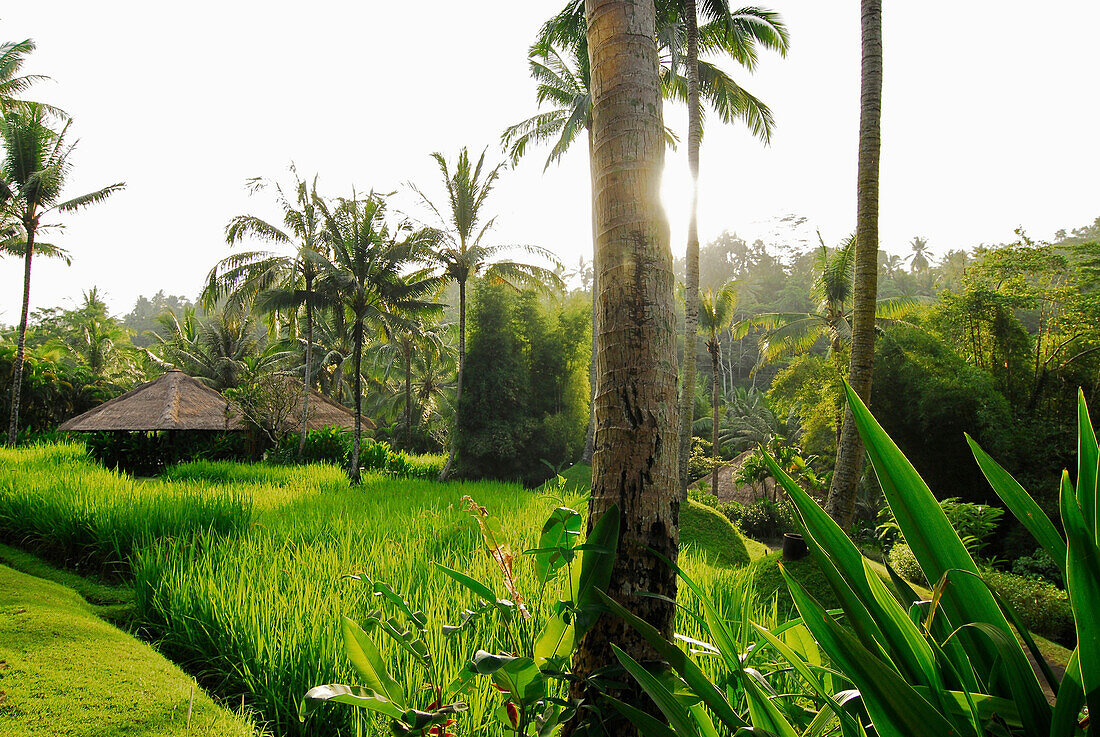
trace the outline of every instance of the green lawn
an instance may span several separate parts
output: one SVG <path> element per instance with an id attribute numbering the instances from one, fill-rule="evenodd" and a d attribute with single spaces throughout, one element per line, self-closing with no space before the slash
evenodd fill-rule
<path id="1" fill-rule="evenodd" d="M 149 646 L 97 617 L 93 607 L 74 591 L 59 584 L 0 566 L 0 732 L 6 737 L 33 735 L 164 737 L 190 735 L 229 737 L 253 735 L 249 721 L 220 707 L 183 672 Z"/>

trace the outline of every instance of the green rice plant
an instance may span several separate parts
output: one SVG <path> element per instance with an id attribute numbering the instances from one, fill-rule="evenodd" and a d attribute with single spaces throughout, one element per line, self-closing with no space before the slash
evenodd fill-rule
<path id="1" fill-rule="evenodd" d="M 60 565 L 114 579 L 127 578 L 130 558 L 140 547 L 158 539 L 185 538 L 202 530 L 221 537 L 242 531 L 250 524 L 252 512 L 250 500 L 231 490 L 212 490 L 201 484 L 172 485 L 138 481 L 90 461 L 82 445 L 58 445 L 16 450 L 0 450 L 0 531 L 5 539 L 37 553 Z"/>

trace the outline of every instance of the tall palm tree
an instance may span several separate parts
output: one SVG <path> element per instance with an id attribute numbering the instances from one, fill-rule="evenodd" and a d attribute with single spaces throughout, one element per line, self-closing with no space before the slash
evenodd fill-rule
<path id="1" fill-rule="evenodd" d="M 848 381 L 862 401 L 869 404 L 871 392 L 876 321 L 879 194 L 879 166 L 881 142 L 882 68 L 882 0 L 861 0 L 861 42 L 862 48 L 860 120 L 856 204 L 856 245 L 852 330 L 852 347 Z M 864 466 L 864 449 L 850 408 L 846 407 L 837 452 L 837 457 L 826 504 L 827 511 L 842 528 L 847 529 L 854 513 L 857 488 Z"/>
<path id="2" fill-rule="evenodd" d="M 509 260 L 493 260 L 504 251 L 517 248 L 546 259 L 557 266 L 557 258 L 546 249 L 533 246 L 490 245 L 484 241 L 495 222 L 495 217 L 486 217 L 485 204 L 498 178 L 503 164 L 486 169 L 484 150 L 475 165 L 471 163 L 467 149 L 463 148 L 458 155 L 453 173 L 442 153 L 432 153 L 442 173 L 447 196 L 446 211 L 437 208 L 420 190 L 412 187 L 444 227 L 436 233 L 436 244 L 425 254 L 425 261 L 433 266 L 444 279 L 456 282 L 459 287 L 458 366 L 456 385 L 456 408 L 460 404 L 465 363 L 466 289 L 468 281 L 479 274 L 514 287 L 531 286 L 542 288 L 549 284 L 562 287 L 561 278 L 551 269 Z M 440 479 L 448 477 L 454 458 L 454 446 L 453 442 Z"/>
<path id="3" fill-rule="evenodd" d="M 442 306 L 429 298 L 439 290 L 443 280 L 424 271 L 405 273 L 409 266 L 425 258 L 426 252 L 437 240 L 432 229 L 414 230 L 407 221 L 391 226 L 387 221 L 386 203 L 383 196 L 371 192 L 366 198 L 341 199 L 334 209 L 319 202 L 324 222 L 324 239 L 328 254 L 309 249 L 305 254 L 318 267 L 317 302 L 331 309 L 343 311 L 351 322 L 354 345 L 354 407 L 355 425 L 349 474 L 353 484 L 360 484 L 359 456 L 362 424 L 362 355 L 368 331 L 383 339 L 407 328 L 417 318 L 439 313 Z"/>
<path id="4" fill-rule="evenodd" d="M 926 239 L 919 236 L 915 236 L 910 243 L 911 253 L 909 257 L 910 262 L 913 273 L 922 273 L 928 270 L 930 263 L 928 256 L 929 252 L 928 243 Z"/>
<path id="5" fill-rule="evenodd" d="M 405 437 L 404 450 L 412 452 L 413 403 L 414 388 L 413 379 L 413 372 L 416 361 L 423 353 L 436 353 L 443 350 L 444 342 L 439 325 L 428 325 L 421 317 L 408 320 L 405 327 L 392 333 L 387 342 L 379 346 L 379 358 L 386 366 L 387 376 L 394 367 L 399 367 L 403 374 L 403 408 Z"/>
<path id="6" fill-rule="evenodd" d="M 699 242 L 697 221 L 699 165 L 703 120 L 701 94 L 700 35 L 704 38 L 704 50 L 724 52 L 749 72 L 756 66 L 758 45 L 785 56 L 789 42 L 788 31 L 776 12 L 751 7 L 732 12 L 726 0 L 663 0 L 661 37 L 673 60 L 670 80 L 675 80 L 675 62 L 682 42 L 686 50 L 686 100 L 688 107 L 688 129 L 687 152 L 692 188 L 686 248 L 684 360 L 680 399 L 680 488 L 685 495 L 689 479 L 688 460 L 691 446 L 696 369 L 696 353 L 699 313 Z M 748 124 L 752 132 L 765 143 L 769 142 L 774 123 L 768 108 L 735 84 L 733 93 L 717 98 L 732 103 L 729 109 L 718 108 L 724 120 L 739 118 Z M 709 65 L 705 68 L 710 88 L 726 83 Z M 674 85 L 673 89 L 683 94 L 682 85 Z M 699 15 L 703 16 L 704 25 L 700 30 Z"/>
<path id="7" fill-rule="evenodd" d="M 202 298 L 207 306 L 223 300 L 231 307 L 254 306 L 261 312 L 270 313 L 288 311 L 294 318 L 302 309 L 306 324 L 303 364 L 303 385 L 298 460 L 302 460 L 306 438 L 313 364 L 316 265 L 305 253 L 321 249 L 322 221 L 318 205 L 317 176 L 310 186 L 298 176 L 296 168 L 292 163 L 290 169 L 295 181 L 293 191 L 289 196 L 278 182 L 274 183 L 277 202 L 283 214 L 283 228 L 253 215 L 238 215 L 226 226 L 226 240 L 231 246 L 250 236 L 295 249 L 293 254 L 258 251 L 238 253 L 221 260 L 209 273 Z M 248 182 L 251 193 L 262 191 L 273 184 L 260 179 L 253 179 Z"/>
<path id="8" fill-rule="evenodd" d="M 11 411 L 7 439 L 8 445 L 14 445 L 18 429 L 23 363 L 29 307 L 33 255 L 36 251 L 36 236 L 42 225 L 42 219 L 56 213 L 68 213 L 99 203 L 125 186 L 121 182 L 71 199 L 61 200 L 61 194 L 71 166 L 70 156 L 75 146 L 66 141 L 69 122 L 58 133 L 47 126 L 48 108 L 36 103 L 24 103 L 19 110 L 8 110 L 0 119 L 0 138 L 3 142 L 4 156 L 0 171 L 0 209 L 7 209 L 22 230 L 24 269 L 23 299 L 11 393 Z"/>
<path id="9" fill-rule="evenodd" d="M 588 530 L 606 514 L 617 513 L 621 531 L 606 593 L 668 637 L 672 634 L 677 578 L 666 560 L 675 563 L 678 553 L 679 492 L 678 477 L 675 303 L 669 228 L 659 196 L 664 157 L 662 104 L 653 3 L 626 0 L 587 0 L 587 33 L 591 63 L 594 206 L 597 224 L 597 429 Z M 573 661 L 573 673 L 579 676 L 574 695 L 594 699 L 594 694 L 585 694 L 582 678 L 615 662 L 612 643 L 636 659 L 651 660 L 651 651 L 636 630 L 619 617 L 600 617 L 580 640 Z M 640 694 L 629 685 L 629 692 L 615 694 L 629 703 L 640 703 Z"/>
<path id="10" fill-rule="evenodd" d="M 711 400 L 712 406 L 712 449 L 714 465 L 712 473 L 711 488 L 713 493 L 717 493 L 720 430 L 719 413 L 721 390 L 719 382 L 720 337 L 733 323 L 738 302 L 737 281 L 730 281 L 723 285 L 716 291 L 708 289 L 700 295 L 699 310 L 698 333 L 705 338 L 705 346 L 711 358 L 712 372 Z"/>

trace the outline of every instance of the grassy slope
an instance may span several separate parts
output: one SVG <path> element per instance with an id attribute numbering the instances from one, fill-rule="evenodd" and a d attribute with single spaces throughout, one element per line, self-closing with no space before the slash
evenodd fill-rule
<path id="1" fill-rule="evenodd" d="M 216 705 L 188 676 L 146 645 L 96 617 L 91 606 L 73 591 L 60 585 L 0 566 L 0 724 L 5 737 L 28 735 L 86 735 L 125 734 L 134 737 L 167 737 L 177 735 L 246 736 L 254 733 L 246 721 Z M 191 691 L 195 689 L 190 728 L 186 722 Z"/>

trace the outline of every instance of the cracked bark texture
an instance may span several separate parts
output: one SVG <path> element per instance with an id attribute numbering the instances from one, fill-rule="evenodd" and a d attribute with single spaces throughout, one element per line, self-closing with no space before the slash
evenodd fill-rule
<path id="1" fill-rule="evenodd" d="M 875 337 L 875 311 L 877 295 L 879 196 L 879 167 L 881 143 L 880 125 L 882 97 L 882 0 L 862 0 L 861 11 L 862 64 L 861 69 L 861 100 L 857 184 L 856 236 L 853 293 L 852 342 L 849 370 L 849 383 L 864 402 L 870 405 Z M 850 409 L 846 408 L 838 443 L 836 464 L 826 504 L 827 513 L 844 529 L 848 529 L 854 516 L 857 489 L 864 465 L 864 449 Z"/>
<path id="2" fill-rule="evenodd" d="M 645 591 L 675 598 L 677 581 L 672 570 L 649 551 L 655 550 L 674 562 L 677 556 L 679 507 L 676 336 L 670 230 L 658 195 L 665 147 L 652 0 L 586 0 L 593 105 L 592 145 L 596 223 L 597 349 L 596 430 L 589 526 L 614 504 L 619 506 L 621 533 L 608 594 L 670 637 L 673 631 L 674 605 L 638 594 Z M 657 654 L 620 618 L 603 615 L 582 639 L 573 658 L 574 673 L 583 676 L 617 662 L 609 646 L 614 643 L 642 663 L 654 663 Z M 640 690 L 624 673 L 625 691 L 614 694 L 635 705 L 644 703 Z M 631 734 L 628 724 L 615 724 L 614 734 Z M 574 721 L 564 730 L 568 736 L 579 725 Z M 574 693 L 591 701 L 594 694 Z"/>

